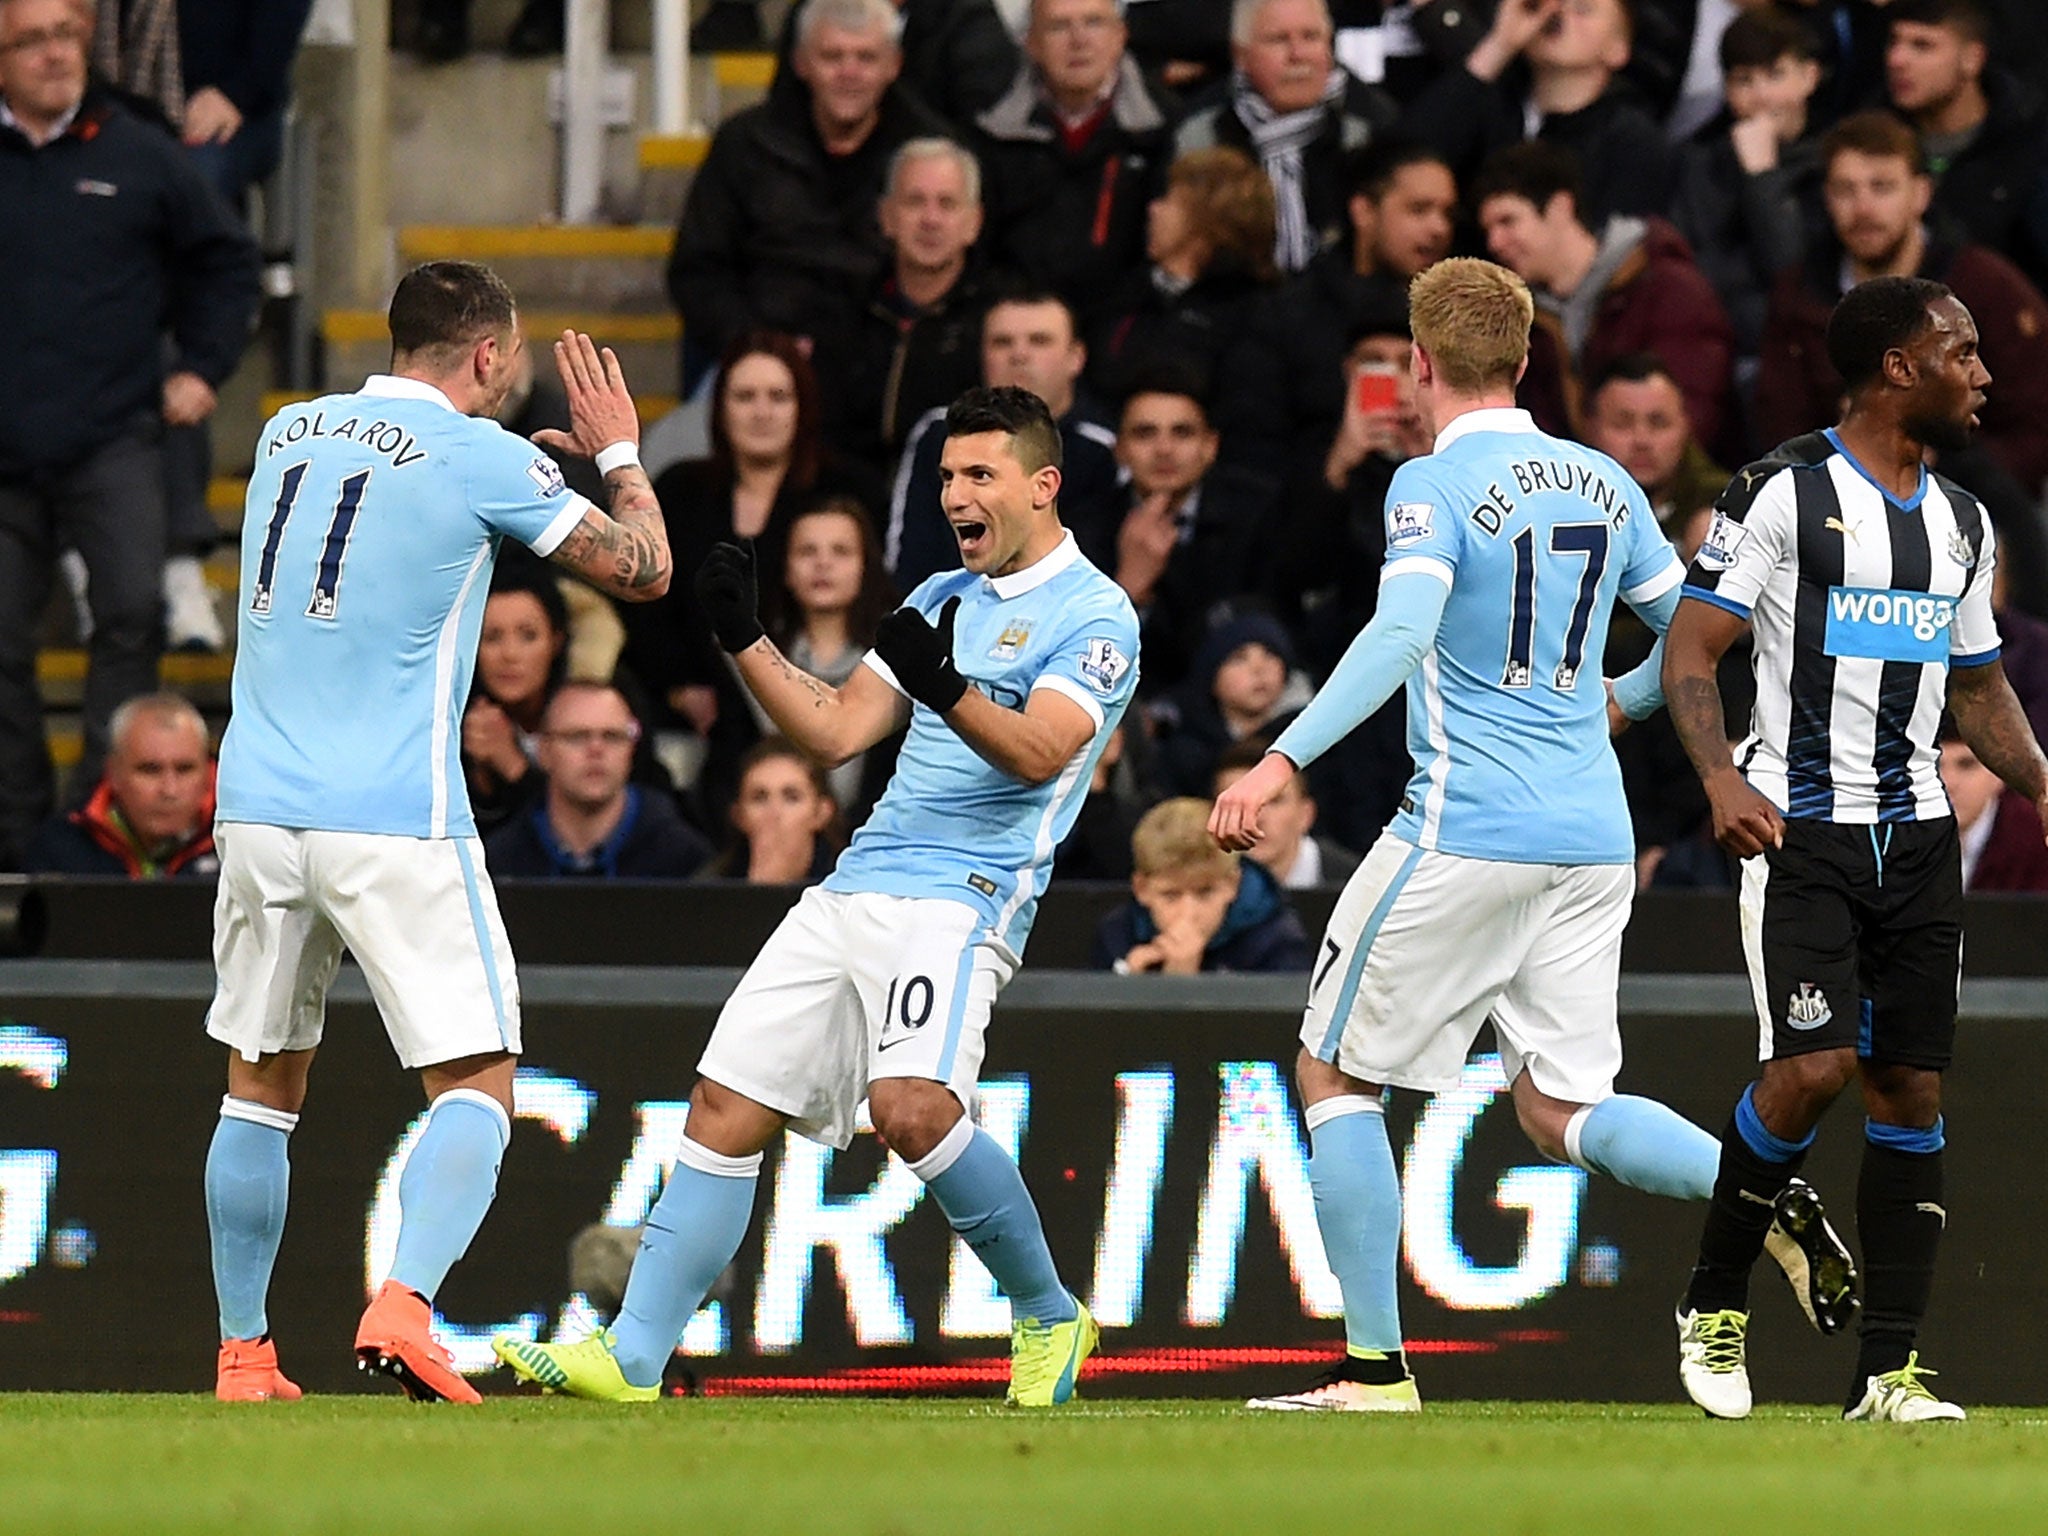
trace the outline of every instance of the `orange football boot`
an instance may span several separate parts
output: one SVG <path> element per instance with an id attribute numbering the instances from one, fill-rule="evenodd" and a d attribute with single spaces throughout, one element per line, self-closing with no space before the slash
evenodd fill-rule
<path id="1" fill-rule="evenodd" d="M 301 1389 L 280 1372 L 274 1341 L 267 1337 L 257 1340 L 226 1340 L 221 1343 L 217 1364 L 216 1399 L 225 1402 L 296 1401 L 303 1396 Z"/>
<path id="2" fill-rule="evenodd" d="M 413 1401 L 481 1404 L 482 1397 L 455 1368 L 451 1354 L 431 1336 L 431 1309 L 423 1297 L 395 1281 L 387 1280 L 375 1294 L 360 1323 L 355 1346 L 359 1370 L 384 1374 L 393 1378 Z"/>

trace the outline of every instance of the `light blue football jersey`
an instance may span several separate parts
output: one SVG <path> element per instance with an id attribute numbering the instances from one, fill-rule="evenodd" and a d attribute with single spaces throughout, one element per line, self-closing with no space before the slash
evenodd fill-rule
<path id="1" fill-rule="evenodd" d="M 415 380 L 379 375 L 360 390 L 287 407 L 267 424 L 259 440 L 244 513 L 237 650 L 232 680 L 232 714 L 220 750 L 217 815 L 223 821 L 436 838 L 474 836 L 474 822 L 459 759 L 460 737 L 492 567 L 501 536 L 509 535 L 548 555 L 574 529 L 590 504 L 566 487 L 554 462 L 495 422 L 461 415 L 438 390 Z"/>
<path id="2" fill-rule="evenodd" d="M 1435 643 L 1407 682 L 1407 735 L 1416 771 L 1390 830 L 1418 846 L 1468 857 L 1555 864 L 1628 863 L 1635 857 L 1630 819 L 1606 721 L 1602 660 L 1615 599 L 1646 603 L 1681 582 L 1684 570 L 1637 485 L 1617 462 L 1586 446 L 1546 436 L 1522 410 L 1486 409 L 1459 416 L 1439 436 L 1435 453 L 1400 466 L 1388 491 L 1386 575 L 1421 570 L 1446 581 L 1450 591 Z"/>
<path id="3" fill-rule="evenodd" d="M 1003 707 L 1022 710 L 1034 689 L 1053 688 L 1081 705 L 1097 722 L 1097 733 L 1052 781 L 1026 785 L 986 762 L 932 710 L 916 704 L 892 780 L 824 884 L 827 890 L 952 899 L 977 907 L 987 920 L 986 935 L 1021 956 L 1037 904 L 1050 877 L 1053 854 L 1078 816 L 1097 760 L 1130 701 L 1138 676 L 1138 618 L 1124 591 L 1084 558 L 1069 533 L 1054 552 L 1025 570 L 994 579 L 959 570 L 937 574 L 919 585 L 907 602 L 934 622 L 948 598 L 960 598 L 954 633 L 954 663 L 974 687 Z M 871 653 L 864 663 L 895 686 L 885 662 Z"/>

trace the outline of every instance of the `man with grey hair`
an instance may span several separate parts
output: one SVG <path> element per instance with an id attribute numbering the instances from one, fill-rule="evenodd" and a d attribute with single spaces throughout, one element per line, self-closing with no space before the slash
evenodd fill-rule
<path id="1" fill-rule="evenodd" d="M 1232 11 L 1233 75 L 1228 99 L 1187 119 L 1176 138 L 1175 154 L 1226 143 L 1257 159 L 1274 186 L 1276 212 L 1275 264 L 1284 272 L 1299 272 L 1322 249 L 1335 244 L 1349 232 L 1347 157 L 1388 133 L 1398 114 L 1393 100 L 1380 88 L 1359 81 L 1335 62 L 1333 23 L 1325 0 L 1235 0 Z"/>
<path id="2" fill-rule="evenodd" d="M 798 19 L 793 73 L 761 103 L 732 116 L 717 131 L 685 204 L 667 274 L 669 290 L 684 320 L 686 385 L 740 333 L 762 327 L 813 338 L 848 324 L 857 298 L 883 269 L 889 255 L 875 218 L 891 155 L 903 142 L 944 131 L 938 120 L 895 84 L 901 67 L 900 18 L 890 0 L 807 0 Z"/>
<path id="3" fill-rule="evenodd" d="M 988 276 L 973 251 L 983 223 L 980 168 L 973 154 L 949 138 L 911 139 L 895 152 L 878 214 L 881 231 L 892 252 L 891 266 L 869 287 L 861 310 L 845 333 L 821 339 L 812 359 L 819 376 L 828 438 L 838 450 L 870 466 L 878 476 L 892 475 L 910 429 L 928 412 L 942 408 L 980 380 L 979 330 L 991 297 Z"/>
<path id="4" fill-rule="evenodd" d="M 1126 29 L 1119 0 L 1032 0 L 1024 47 L 1026 59 L 1004 97 L 978 118 L 975 145 L 987 176 L 991 259 L 1060 294 L 1077 308 L 1085 331 L 1097 306 L 1127 273 L 1145 262 L 1147 206 L 1163 187 L 1178 104 L 1144 78 L 1126 50 Z"/>
<path id="5" fill-rule="evenodd" d="M 78 810 L 46 820 L 26 849 L 23 864 L 29 872 L 113 876 L 136 880 L 216 876 L 219 866 L 213 843 L 215 776 L 207 726 L 195 706 L 178 694 L 163 692 L 132 697 L 114 710 L 109 726 L 110 747 L 103 776 L 89 799 Z"/>

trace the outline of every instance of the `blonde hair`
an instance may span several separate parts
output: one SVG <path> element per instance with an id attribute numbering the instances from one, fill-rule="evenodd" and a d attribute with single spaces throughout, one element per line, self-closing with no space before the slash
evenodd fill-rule
<path id="1" fill-rule="evenodd" d="M 1210 836 L 1207 829 L 1211 803 L 1196 797 L 1177 797 L 1160 802 L 1142 817 L 1131 836 L 1134 871 L 1144 877 L 1211 869 L 1221 874 L 1237 865 L 1237 855 L 1220 847 Z"/>
<path id="2" fill-rule="evenodd" d="M 1447 258 L 1424 270 L 1412 282 L 1409 293 L 1411 330 L 1416 345 L 1428 354 L 1438 376 L 1452 390 L 1470 395 L 1513 381 L 1527 354 L 1535 304 L 1527 284 L 1513 271 L 1482 258 Z"/>

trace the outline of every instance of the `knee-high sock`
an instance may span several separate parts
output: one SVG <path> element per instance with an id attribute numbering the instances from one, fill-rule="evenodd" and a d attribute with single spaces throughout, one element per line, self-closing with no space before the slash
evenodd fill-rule
<path id="1" fill-rule="evenodd" d="M 510 1119 L 498 1101 L 474 1089 L 454 1089 L 437 1096 L 429 1110 L 426 1126 L 412 1150 L 400 1180 L 401 1224 L 390 1278 L 431 1302 L 451 1266 L 465 1254 L 493 1201 L 501 1162 L 511 1134 Z"/>
<path id="2" fill-rule="evenodd" d="M 288 1138 L 299 1116 L 231 1096 L 225 1098 L 205 1166 L 205 1193 L 222 1339 L 257 1339 L 268 1333 L 267 1292 L 286 1217 L 289 1181 Z"/>
<path id="3" fill-rule="evenodd" d="M 654 1386 L 690 1319 L 743 1242 L 753 1207 L 762 1154 L 729 1158 L 691 1141 L 686 1134 L 669 1178 L 644 1227 L 613 1333 L 613 1352 L 627 1381 L 638 1386 Z"/>
<path id="4" fill-rule="evenodd" d="M 1857 1195 L 1857 1219 L 1864 1259 L 1862 1315 L 1859 1326 L 1859 1356 L 1851 1391 L 1851 1406 L 1862 1398 L 1866 1377 L 1902 1368 L 1911 1352 L 1931 1294 L 1937 1248 L 1946 1222 L 1943 1202 L 1943 1126 L 1939 1117 L 1932 1128 L 1914 1129 L 1869 1121 Z"/>
<path id="5" fill-rule="evenodd" d="M 1034 1204 L 1017 1166 L 1001 1146 L 964 1115 L 926 1156 L 908 1165 L 926 1185 L 953 1228 L 987 1268 L 1012 1306 L 1013 1319 L 1049 1324 L 1071 1321 L 1077 1314 L 1076 1302 L 1060 1281 Z"/>
<path id="6" fill-rule="evenodd" d="M 1309 1105 L 1305 1112 L 1311 1147 L 1309 1173 L 1316 1214 L 1328 1262 L 1340 1285 L 1348 1354 L 1355 1356 L 1399 1356 L 1403 1347 L 1398 1311 L 1397 1268 L 1402 1216 L 1400 1184 L 1379 1100 L 1359 1095 L 1341 1095 Z"/>
<path id="7" fill-rule="evenodd" d="M 1616 1095 L 1574 1113 L 1565 1130 L 1565 1153 L 1573 1164 L 1608 1176 L 1632 1188 L 1677 1199 L 1703 1201 L 1711 1198 L 1720 1162 L 1721 1144 L 1711 1135 L 1660 1102 L 1632 1095 Z"/>
<path id="8" fill-rule="evenodd" d="M 1796 1173 L 1815 1137 L 1812 1131 L 1796 1143 L 1773 1134 L 1754 1111 L 1754 1084 L 1746 1088 L 1722 1137 L 1720 1164 L 1702 1234 L 1698 1260 L 1684 1305 L 1692 1311 L 1747 1310 L 1749 1274 L 1764 1245 L 1776 1199 Z"/>

